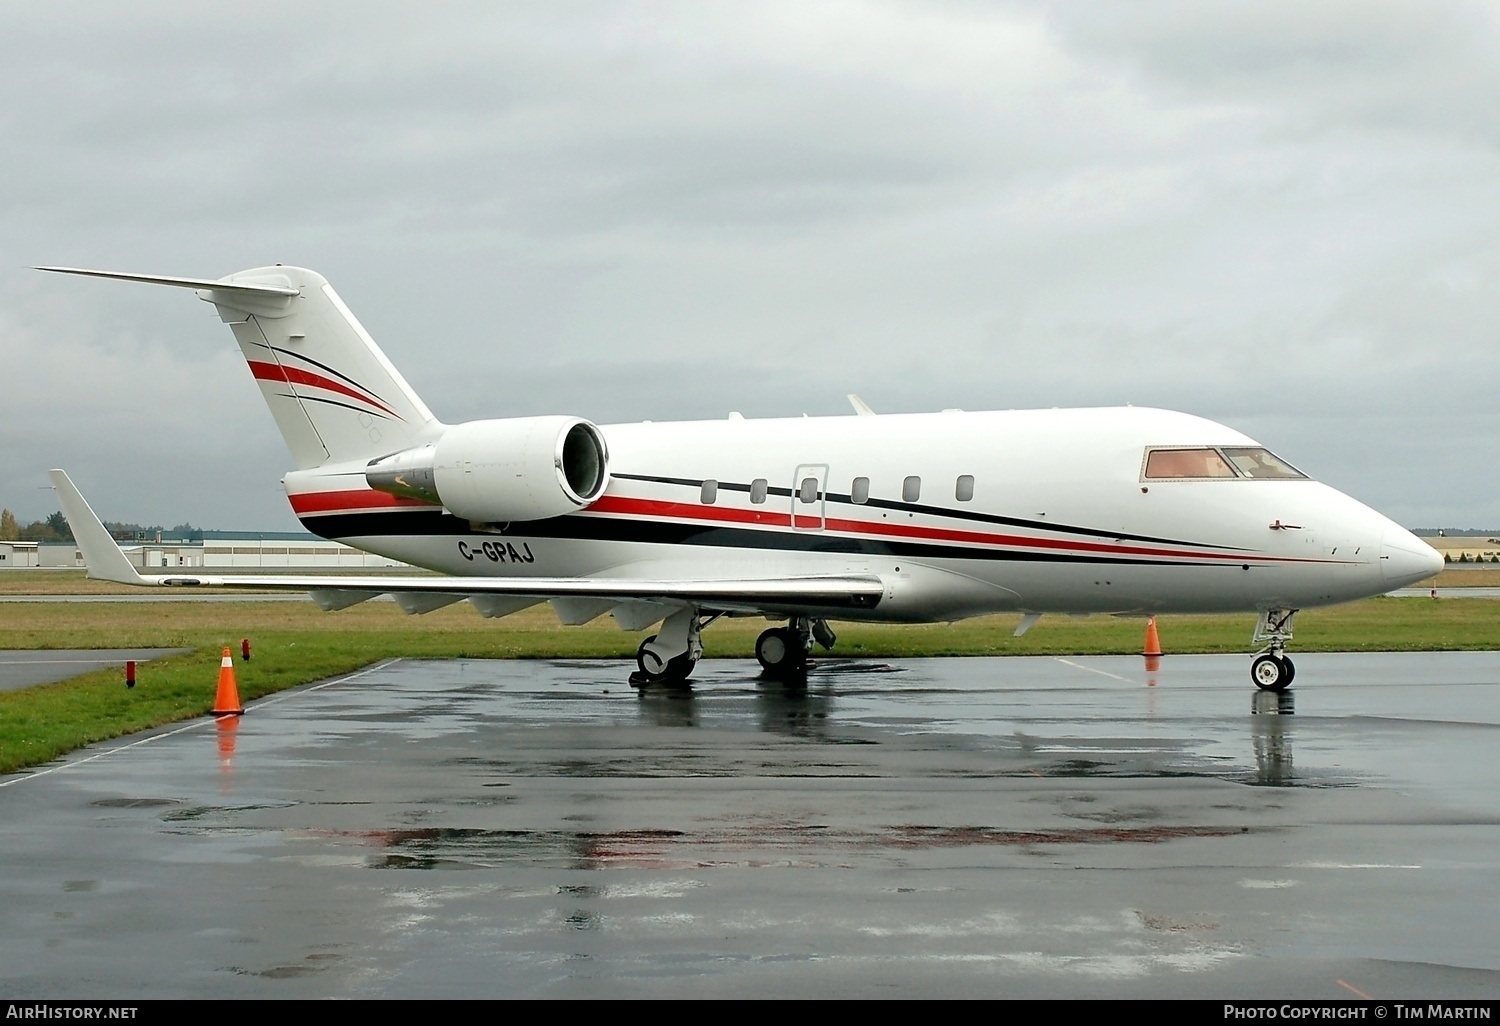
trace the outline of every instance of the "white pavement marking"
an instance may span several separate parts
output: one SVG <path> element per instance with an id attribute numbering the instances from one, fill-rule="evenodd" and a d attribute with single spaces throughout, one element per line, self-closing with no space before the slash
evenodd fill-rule
<path id="1" fill-rule="evenodd" d="M 204 727 L 217 721 L 213 718 L 193 722 L 171 730 L 96 753 L 86 757 L 35 771 L 0 781 L 0 789 L 53 773 L 77 767 L 102 758 L 159 740 Z M 309 687 L 292 689 L 255 702 L 251 708 L 258 708 L 353 680 L 404 661 L 398 658 L 374 664 L 349 674 L 334 678 Z"/>
<path id="2" fill-rule="evenodd" d="M 293 689 L 279 693 L 257 702 L 256 707 L 269 705 L 340 684 L 349 682 L 369 674 L 406 661 L 405 657 L 398 657 L 373 664 L 355 672 L 328 680 L 312 686 Z"/>
<path id="3" fill-rule="evenodd" d="M 1129 678 L 1095 668 L 1082 665 L 1060 657 L 1053 657 L 1059 662 L 1072 667 L 1089 672 L 1099 674 L 1117 680 L 1128 683 L 1135 683 Z"/>

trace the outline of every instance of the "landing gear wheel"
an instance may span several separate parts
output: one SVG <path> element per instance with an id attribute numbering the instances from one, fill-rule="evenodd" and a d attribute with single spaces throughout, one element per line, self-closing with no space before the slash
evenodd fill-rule
<path id="1" fill-rule="evenodd" d="M 1279 658 L 1285 670 L 1285 686 L 1290 686 L 1294 679 L 1295 675 L 1295 667 L 1290 657 L 1283 655 Z"/>
<path id="2" fill-rule="evenodd" d="M 1264 653 L 1253 661 L 1250 672 L 1252 680 L 1258 688 L 1264 691 L 1277 692 L 1284 691 L 1289 685 L 1294 674 L 1294 669 L 1286 658 Z"/>
<path id="3" fill-rule="evenodd" d="M 637 686 L 658 683 L 680 683 L 687 680 L 697 663 L 685 653 L 663 662 L 658 654 L 647 646 L 656 640 L 657 635 L 653 635 L 644 640 L 638 649 L 636 657 L 639 673 L 631 675 L 631 683 Z"/>
<path id="4" fill-rule="evenodd" d="M 772 628 L 763 632 L 757 640 L 755 648 L 756 657 L 766 675 L 785 680 L 805 668 L 806 660 L 805 647 L 798 636 L 788 628 Z"/>

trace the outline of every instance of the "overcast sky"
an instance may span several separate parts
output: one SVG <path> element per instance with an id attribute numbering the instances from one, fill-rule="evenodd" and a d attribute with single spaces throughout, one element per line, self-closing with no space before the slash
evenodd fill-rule
<path id="1" fill-rule="evenodd" d="M 1240 428 L 1314 475 L 1409 525 L 1500 527 L 1500 152 L 1500 8 L 1488 3 L 901 3 L 871 2 L 399 4 L 0 3 L 0 502 L 28 522 L 58 508 L 44 471 L 65 466 L 105 519 L 265 530 L 296 528 L 278 483 L 291 461 L 227 330 L 191 292 L 40 274 L 29 265 L 57 264 L 208 277 L 280 261 L 323 272 L 442 420 L 567 412 L 601 422 L 846 413 L 851 390 L 882 412 L 1128 404 L 1184 409 Z"/>

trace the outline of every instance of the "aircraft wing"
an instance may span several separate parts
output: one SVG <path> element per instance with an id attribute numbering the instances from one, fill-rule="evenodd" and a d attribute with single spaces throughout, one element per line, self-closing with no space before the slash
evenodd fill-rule
<path id="1" fill-rule="evenodd" d="M 810 576 L 757 579 L 647 579 L 628 577 L 556 578 L 530 577 L 477 577 L 430 574 L 366 574 L 353 576 L 152 574 L 143 575 L 132 565 L 64 471 L 56 469 L 49 473 L 90 577 L 130 585 L 145 586 L 296 590 L 332 595 L 341 592 L 355 600 L 380 594 L 467 597 L 472 596 L 662 602 L 697 605 L 718 611 L 751 613 L 812 608 L 874 608 L 885 594 L 885 583 L 876 575 Z"/>

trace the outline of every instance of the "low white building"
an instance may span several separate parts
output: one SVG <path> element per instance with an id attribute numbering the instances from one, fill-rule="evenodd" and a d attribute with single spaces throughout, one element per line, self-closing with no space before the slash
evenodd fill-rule
<path id="1" fill-rule="evenodd" d="M 305 541 L 265 540 L 217 540 L 204 542 L 200 550 L 201 567 L 244 568 L 279 567 L 347 569 L 370 568 L 400 568 L 408 565 L 398 561 L 372 554 L 338 543 L 320 539 Z"/>
<path id="2" fill-rule="evenodd" d="M 194 543 L 146 543 L 136 546 L 124 546 L 123 550 L 132 563 L 139 569 L 170 569 L 203 566 L 203 545 Z"/>
<path id="3" fill-rule="evenodd" d="M 302 568 L 307 569 L 359 569 L 404 568 L 406 564 L 334 542 L 319 539 L 297 540 L 245 538 L 241 539 L 220 539 L 197 542 L 148 542 L 123 548 L 133 565 L 143 570 L 172 570 L 181 568 L 220 569 Z"/>
<path id="4" fill-rule="evenodd" d="M 217 538 L 201 542 L 169 541 L 122 543 L 122 550 L 132 565 L 143 571 L 169 572 L 181 569 L 251 569 L 270 568 L 340 569 L 345 570 L 407 568 L 407 564 L 322 539 Z M 83 568 L 84 564 L 81 553 L 73 543 L 40 543 L 32 541 L 0 541 L 0 570 L 15 568 Z"/>
<path id="5" fill-rule="evenodd" d="M 48 542 L 38 544 L 38 565 L 43 568 L 82 568 L 84 564 L 81 553 L 73 542 Z"/>
<path id="6" fill-rule="evenodd" d="M 0 569 L 23 568 L 39 567 L 38 543 L 33 541 L 0 541 Z"/>

